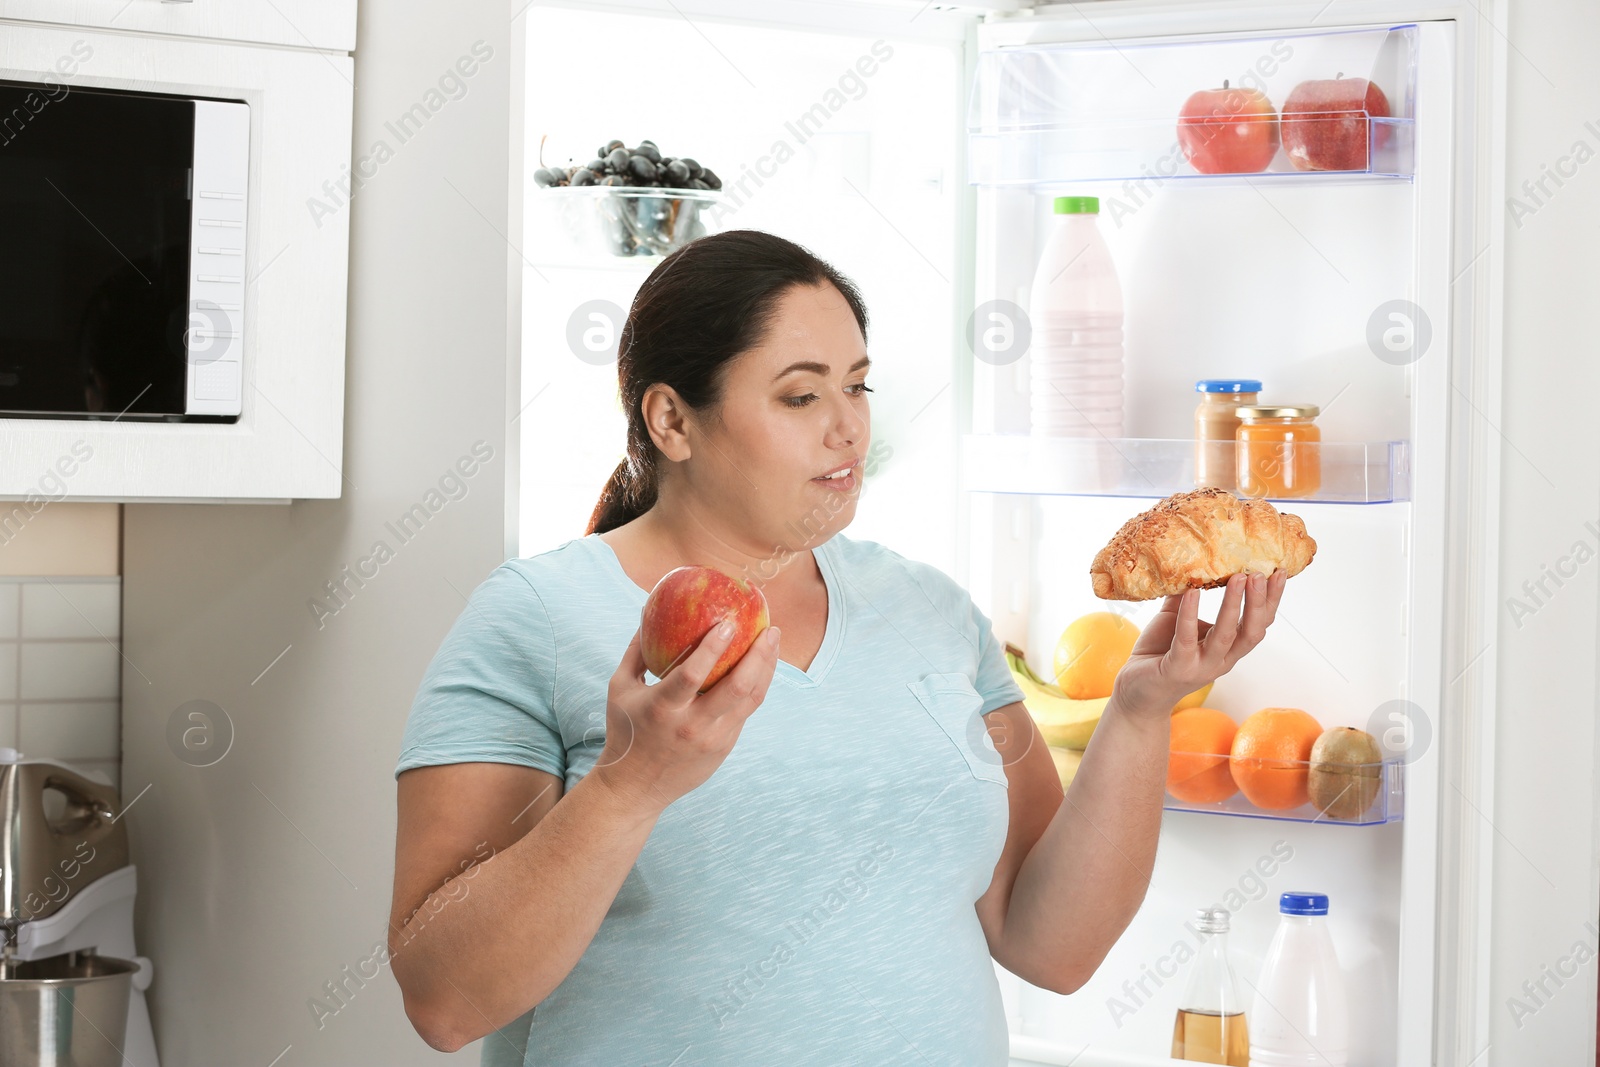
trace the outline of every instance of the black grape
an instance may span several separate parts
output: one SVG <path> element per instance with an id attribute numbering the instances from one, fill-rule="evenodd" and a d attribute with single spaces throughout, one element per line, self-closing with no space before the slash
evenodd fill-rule
<path id="1" fill-rule="evenodd" d="M 647 139 L 639 141 L 637 147 L 629 148 L 624 141 L 614 139 L 604 143 L 594 158 L 582 165 L 538 167 L 532 176 L 538 187 L 590 186 L 662 188 L 703 191 L 722 189 L 722 181 L 713 171 L 688 156 L 675 157 L 663 155 L 655 142 Z M 671 197 L 671 192 L 660 195 Z"/>
<path id="2" fill-rule="evenodd" d="M 655 163 L 646 156 L 641 154 L 632 156 L 629 162 L 629 169 L 632 174 L 644 181 L 654 181 L 657 176 L 657 169 Z"/>

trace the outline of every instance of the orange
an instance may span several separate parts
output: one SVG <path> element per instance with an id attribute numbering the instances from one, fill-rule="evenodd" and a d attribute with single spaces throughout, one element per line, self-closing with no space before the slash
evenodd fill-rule
<path id="1" fill-rule="evenodd" d="M 1139 628 L 1125 617 L 1111 612 L 1094 612 L 1081 617 L 1070 624 L 1061 635 L 1054 653 L 1054 672 L 1057 685 L 1072 699 L 1094 699 L 1111 696 L 1117 674 L 1128 660 L 1140 633 Z"/>
<path id="2" fill-rule="evenodd" d="M 1221 802 L 1234 794 L 1238 788 L 1230 773 L 1229 757 L 1238 727 L 1232 718 L 1220 710 L 1203 707 L 1182 709 L 1172 715 L 1167 791 L 1175 798 L 1186 803 L 1209 804 Z"/>
<path id="3" fill-rule="evenodd" d="M 1309 761 L 1314 745 L 1323 728 L 1313 716 L 1300 709 L 1270 707 L 1252 714 L 1238 728 L 1230 751 L 1230 770 L 1234 780 L 1245 797 L 1257 807 L 1268 810 L 1287 810 L 1309 803 L 1308 779 Z"/>

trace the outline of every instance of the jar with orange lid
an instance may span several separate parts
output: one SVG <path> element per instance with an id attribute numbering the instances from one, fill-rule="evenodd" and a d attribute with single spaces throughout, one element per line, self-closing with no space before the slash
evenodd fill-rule
<path id="1" fill-rule="evenodd" d="M 1240 422 L 1236 433 L 1237 491 L 1241 496 L 1260 498 L 1309 497 L 1317 492 L 1321 484 L 1320 430 L 1313 420 L 1320 413 L 1317 405 L 1242 405 L 1235 410 Z"/>

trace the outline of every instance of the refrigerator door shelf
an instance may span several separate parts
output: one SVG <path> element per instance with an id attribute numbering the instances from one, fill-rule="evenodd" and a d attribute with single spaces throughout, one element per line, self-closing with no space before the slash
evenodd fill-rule
<path id="1" fill-rule="evenodd" d="M 974 131 L 969 134 L 969 184 L 983 186 L 1031 188 L 1042 194 L 1066 193 L 1081 183 L 1138 181 L 1158 185 L 1173 179 L 1186 182 L 1267 184 L 1300 183 L 1339 184 L 1379 181 L 1409 182 L 1413 175 L 1413 124 L 1411 120 L 1359 115 L 1368 126 L 1366 165 L 1357 169 L 1297 170 L 1281 146 L 1263 170 L 1200 173 L 1188 162 L 1175 134 L 1176 118 L 1137 123 L 1082 125 L 1062 124 L 1039 129 Z"/>
<path id="2" fill-rule="evenodd" d="M 1189 439 L 1109 438 L 1096 435 L 1076 437 L 1033 434 L 970 434 L 963 437 L 963 483 L 970 492 L 1159 498 L 1195 489 L 1195 441 Z M 1284 498 L 1288 503 L 1390 503 L 1410 500 L 1409 450 L 1407 441 L 1325 442 L 1293 446 L 1317 452 L 1321 468 L 1321 487 L 1310 496 Z"/>
<path id="3" fill-rule="evenodd" d="M 1416 25 L 1311 32 L 1028 45 L 996 48 L 979 55 L 968 111 L 969 182 L 989 186 L 1035 186 L 1092 181 L 1331 181 L 1409 179 L 1415 174 L 1414 127 Z M 1208 158 L 1220 139 L 1256 129 L 1267 158 Z M 1239 122 L 1235 116 L 1247 109 L 1263 117 Z M 1362 82 L 1371 82 L 1383 99 L 1378 101 Z M 1280 120 L 1286 104 L 1294 117 Z"/>
<path id="4" fill-rule="evenodd" d="M 1179 800 L 1168 794 L 1163 803 L 1164 810 L 1206 813 L 1266 819 L 1354 826 L 1379 825 L 1401 820 L 1403 816 L 1405 756 L 1386 758 L 1378 767 L 1324 767 L 1345 783 L 1324 812 L 1313 801 L 1285 810 L 1272 810 L 1258 807 L 1240 791 L 1217 803 L 1197 803 Z M 1298 776 L 1304 781 L 1312 766 L 1311 761 L 1260 760 L 1256 770 L 1283 780 Z M 1192 766 L 1204 766 L 1203 761 L 1225 759 L 1211 754 L 1172 753 L 1190 761 Z M 1370 792 L 1370 800 L 1361 794 Z"/>

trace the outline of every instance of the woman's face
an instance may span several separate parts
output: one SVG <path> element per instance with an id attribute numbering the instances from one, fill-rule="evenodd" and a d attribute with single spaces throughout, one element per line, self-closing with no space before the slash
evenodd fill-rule
<path id="1" fill-rule="evenodd" d="M 720 527 L 758 538 L 750 549 L 758 554 L 770 545 L 798 549 L 819 544 L 852 521 L 861 489 L 870 437 L 870 409 L 865 384 L 869 363 L 862 335 L 847 301 L 833 285 L 791 287 L 779 298 L 771 325 L 761 343 L 728 364 L 718 420 L 693 419 L 687 442 L 693 460 L 680 468 L 695 499 Z M 821 477 L 848 467 L 840 477 L 824 481 Z"/>

